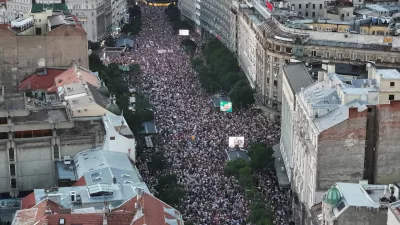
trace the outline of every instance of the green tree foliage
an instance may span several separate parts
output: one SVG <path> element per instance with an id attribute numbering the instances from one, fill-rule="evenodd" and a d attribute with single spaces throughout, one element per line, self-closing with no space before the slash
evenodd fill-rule
<path id="1" fill-rule="evenodd" d="M 258 171 L 266 171 L 270 170 L 274 168 L 274 164 L 273 149 L 261 143 L 255 143 L 250 146 L 249 155 L 251 159 L 251 166 L 253 170 Z"/>
<path id="2" fill-rule="evenodd" d="M 197 46 L 196 42 L 188 38 L 186 38 L 181 41 L 181 45 L 183 46 L 185 51 L 188 53 L 194 53 L 196 51 L 197 47 Z"/>
<path id="3" fill-rule="evenodd" d="M 247 79 L 242 79 L 235 83 L 235 84 L 228 93 L 229 96 L 235 107 L 246 107 L 254 103 L 254 92 L 249 83 Z"/>
<path id="4" fill-rule="evenodd" d="M 244 73 L 240 69 L 237 64 L 237 59 L 232 52 L 217 39 L 211 39 L 201 46 L 201 49 L 205 57 L 205 61 L 196 58 L 191 61 L 193 69 L 197 72 L 201 86 L 204 90 L 210 93 L 214 93 L 222 89 L 226 92 L 235 106 L 236 107 L 247 107 L 254 103 L 254 93 Z"/>
<path id="5" fill-rule="evenodd" d="M 268 207 L 267 207 L 265 202 L 263 201 L 259 201 L 253 204 L 252 204 L 249 217 L 248 216 L 247 221 L 253 224 L 258 225 L 272 225 L 274 224 L 273 221 L 274 216 L 272 210 Z"/>
<path id="6" fill-rule="evenodd" d="M 123 114 L 130 128 L 135 135 L 142 131 L 143 129 L 142 123 L 148 121 L 153 120 L 154 116 L 153 112 L 149 110 L 150 106 L 149 100 L 141 93 L 136 93 L 136 103 L 135 112 L 129 111 L 129 98 L 131 95 L 129 91 L 128 83 L 125 81 L 126 77 L 130 77 L 134 76 L 140 78 L 141 74 L 141 70 L 139 64 L 134 64 L 130 66 L 130 72 L 125 72 L 121 71 L 118 64 L 112 63 L 107 66 L 105 66 L 99 57 L 95 54 L 91 54 L 89 57 L 89 67 L 91 71 L 99 72 L 99 77 L 104 81 L 110 92 L 116 96 L 117 103 L 121 110 L 123 110 Z"/>
<path id="7" fill-rule="evenodd" d="M 136 35 L 140 32 L 142 24 L 142 18 L 141 9 L 139 5 L 133 5 L 135 6 L 131 7 L 128 9 L 130 17 L 130 21 L 122 27 L 121 32 L 127 34 L 132 35 Z"/>
<path id="8" fill-rule="evenodd" d="M 248 162 L 241 158 L 238 158 L 240 159 L 229 161 L 227 164 L 224 169 L 224 174 L 227 176 L 232 176 L 237 177 L 240 175 L 239 171 L 244 168 L 248 166 L 249 164 Z"/>
<path id="9" fill-rule="evenodd" d="M 167 168 L 167 161 L 163 154 L 161 153 L 155 153 L 151 155 L 151 161 L 152 162 L 148 163 L 148 167 L 151 172 L 156 172 L 161 171 Z"/>
<path id="10" fill-rule="evenodd" d="M 168 16 L 169 17 L 169 21 L 172 22 L 179 20 L 180 20 L 180 12 L 177 6 L 171 3 L 165 10 L 165 12 Z"/>
<path id="11" fill-rule="evenodd" d="M 11 222 L 9 221 L 2 221 L 0 218 L 0 225 L 11 225 Z"/>
<path id="12" fill-rule="evenodd" d="M 100 47 L 100 43 L 98 42 L 94 42 L 88 41 L 88 48 L 92 50 L 98 50 Z"/>
<path id="13" fill-rule="evenodd" d="M 250 148 L 250 155 L 252 161 L 248 162 L 243 159 L 239 159 L 231 161 L 227 163 L 224 169 L 224 174 L 227 176 L 234 176 L 239 182 L 240 186 L 244 189 L 246 198 L 251 201 L 251 209 L 250 214 L 247 219 L 248 222 L 255 225 L 273 225 L 273 220 L 274 216 L 272 211 L 267 205 L 264 201 L 262 196 L 257 187 L 256 180 L 253 174 L 254 172 L 266 170 L 270 168 L 270 164 L 268 162 L 273 162 L 273 159 L 271 151 L 273 149 L 267 148 L 263 143 L 253 143 Z"/>
<path id="14" fill-rule="evenodd" d="M 108 47 L 115 47 L 116 43 L 115 37 L 114 39 L 112 36 L 108 36 L 105 40 L 105 45 Z"/>
<path id="15" fill-rule="evenodd" d="M 155 187 L 155 188 L 157 192 L 156 197 L 160 198 L 161 200 L 170 204 L 174 207 L 178 207 L 181 201 L 185 194 L 185 192 L 181 185 L 178 184 L 178 180 L 176 175 L 172 174 L 162 176 L 158 179 L 158 183 Z"/>

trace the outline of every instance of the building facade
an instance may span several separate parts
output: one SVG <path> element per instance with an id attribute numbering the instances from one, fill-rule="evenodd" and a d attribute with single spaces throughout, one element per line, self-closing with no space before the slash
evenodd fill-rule
<path id="1" fill-rule="evenodd" d="M 19 19 L 11 22 L 11 25 L 4 25 L 0 26 L 0 65 L 1 85 L 5 86 L 7 92 L 16 91 L 19 81 L 23 80 L 26 76 L 35 72 L 37 68 L 46 67 L 61 67 L 68 68 L 74 62 L 86 68 L 88 67 L 88 44 L 85 30 L 78 24 L 74 21 L 74 17 L 70 17 L 66 16 L 62 18 L 63 24 L 54 24 L 54 26 L 50 26 L 53 17 L 57 18 L 62 15 L 56 15 L 49 17 L 42 17 L 47 20 L 42 22 L 41 17 L 37 19 L 38 27 L 35 26 L 34 18 L 42 13 L 27 16 L 29 17 Z M 25 32 L 31 32 L 37 35 L 32 35 Z M 46 22 L 45 26 L 40 26 L 45 23 Z"/>
<path id="2" fill-rule="evenodd" d="M 280 149 L 293 154 L 293 185 L 296 192 L 299 204 L 295 211 L 302 220 L 303 224 L 307 224 L 307 218 L 311 217 L 309 210 L 316 204 L 322 201 L 322 195 L 334 182 L 356 182 L 360 180 L 367 180 L 371 183 L 389 184 L 397 180 L 397 172 L 395 160 L 395 147 L 399 144 L 392 134 L 398 130 L 394 122 L 399 115 L 398 105 L 400 96 L 397 92 L 400 73 L 393 69 L 378 70 L 370 63 L 369 72 L 369 79 L 357 79 L 349 81 L 345 81 L 334 73 L 319 72 L 318 77 L 318 82 L 305 89 L 296 95 L 296 110 L 292 123 L 294 123 L 291 150 L 283 148 Z"/>

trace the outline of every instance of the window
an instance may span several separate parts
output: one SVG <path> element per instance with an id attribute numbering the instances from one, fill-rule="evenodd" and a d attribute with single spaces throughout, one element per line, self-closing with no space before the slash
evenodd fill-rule
<path id="1" fill-rule="evenodd" d="M 338 54 L 337 52 L 337 59 L 342 59 L 343 54 L 339 52 Z"/>
<path id="2" fill-rule="evenodd" d="M 39 19 L 39 24 L 41 21 L 41 19 Z"/>
<path id="3" fill-rule="evenodd" d="M 115 140 L 115 136 L 113 136 L 109 138 L 111 139 L 109 140 Z"/>
<path id="4" fill-rule="evenodd" d="M 270 78 L 267 78 L 267 84 L 271 83 L 270 82 Z"/>
<path id="5" fill-rule="evenodd" d="M 305 16 L 308 17 L 308 12 L 307 13 L 306 11 Z"/>
<path id="6" fill-rule="evenodd" d="M 15 160 L 14 155 L 14 148 L 10 148 L 9 151 L 9 159 L 10 161 L 14 161 Z"/>
<path id="7" fill-rule="evenodd" d="M 319 8 L 322 9 L 322 5 L 321 3 Z"/>
<path id="8" fill-rule="evenodd" d="M 351 61 L 352 60 L 356 60 L 357 55 L 355 53 L 351 53 L 350 56 Z"/>
<path id="9" fill-rule="evenodd" d="M 10 164 L 10 174 L 11 176 L 15 176 L 16 172 L 15 169 L 15 164 Z"/>
<path id="10" fill-rule="evenodd" d="M 347 12 L 346 16 L 348 17 L 349 16 L 349 12 Z"/>
<path id="11" fill-rule="evenodd" d="M 306 9 L 310 8 L 309 7 L 308 3 L 307 5 L 306 3 Z"/>
<path id="12" fill-rule="evenodd" d="M 390 86 L 393 87 L 395 86 L 395 82 L 390 82 Z"/>
<path id="13" fill-rule="evenodd" d="M 280 51 L 281 47 L 278 45 L 276 45 L 275 48 L 276 51 Z"/>
<path id="14" fill-rule="evenodd" d="M 328 58 L 330 57 L 330 52 L 326 51 L 328 52 L 325 52 L 325 57 Z"/>
<path id="15" fill-rule="evenodd" d="M 53 148 L 54 157 L 55 159 L 59 159 L 59 146 L 58 145 L 54 145 Z"/>
<path id="16" fill-rule="evenodd" d="M 300 3 L 298 8 L 301 9 L 302 7 L 302 5 Z"/>
<path id="17" fill-rule="evenodd" d="M 17 182 L 15 178 L 12 178 L 11 181 L 11 188 L 16 188 L 17 186 Z"/>
<path id="18" fill-rule="evenodd" d="M 313 9 L 315 9 L 315 4 L 312 5 Z"/>
<path id="19" fill-rule="evenodd" d="M 314 50 L 311 51 L 311 56 L 316 57 L 316 51 Z"/>
<path id="20" fill-rule="evenodd" d="M 370 56 L 368 55 L 364 55 L 364 60 L 366 61 L 370 60 Z"/>
<path id="21" fill-rule="evenodd" d="M 274 87 L 277 87 L 278 85 L 278 81 L 276 80 L 274 80 Z"/>
<path id="22" fill-rule="evenodd" d="M 312 12 L 312 17 L 315 17 L 315 12 Z"/>
<path id="23" fill-rule="evenodd" d="M 394 95 L 389 95 L 389 101 L 392 100 L 394 100 Z"/>

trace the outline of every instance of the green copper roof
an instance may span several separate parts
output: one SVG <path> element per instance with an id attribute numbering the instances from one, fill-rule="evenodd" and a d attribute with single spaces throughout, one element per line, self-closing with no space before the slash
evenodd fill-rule
<path id="1" fill-rule="evenodd" d="M 329 189 L 324 198 L 324 202 L 328 204 L 335 205 L 340 201 L 342 197 L 341 196 L 340 191 L 334 186 Z"/>
<path id="2" fill-rule="evenodd" d="M 115 103 L 111 103 L 107 108 L 108 111 L 116 115 L 121 115 L 121 111 L 119 107 Z"/>
<path id="3" fill-rule="evenodd" d="M 31 13 L 38 13 L 43 11 L 47 9 L 51 9 L 55 10 L 62 11 L 65 13 L 69 13 L 69 12 L 68 8 L 66 4 L 56 3 L 52 4 L 32 4 L 32 5 Z"/>

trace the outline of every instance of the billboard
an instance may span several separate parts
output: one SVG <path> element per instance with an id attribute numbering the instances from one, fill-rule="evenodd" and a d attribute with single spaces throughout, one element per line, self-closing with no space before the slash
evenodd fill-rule
<path id="1" fill-rule="evenodd" d="M 232 102 L 224 101 L 220 101 L 220 111 L 227 112 L 232 112 Z"/>
<path id="2" fill-rule="evenodd" d="M 229 143 L 228 141 L 229 147 L 230 148 L 235 148 L 237 146 L 240 148 L 244 148 L 244 137 L 229 137 Z"/>
<path id="3" fill-rule="evenodd" d="M 179 31 L 179 35 L 182 36 L 188 36 L 189 34 L 189 30 L 184 30 L 180 29 Z"/>

